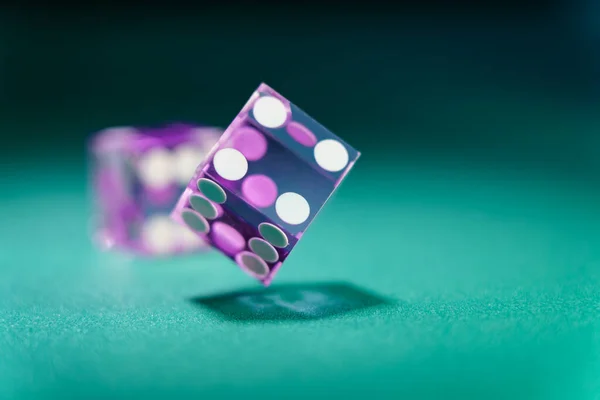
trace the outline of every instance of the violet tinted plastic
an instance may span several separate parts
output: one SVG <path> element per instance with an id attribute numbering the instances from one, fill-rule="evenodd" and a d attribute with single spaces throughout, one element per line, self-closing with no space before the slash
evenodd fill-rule
<path id="1" fill-rule="evenodd" d="M 158 128 L 141 128 L 123 127 L 106 129 L 92 136 L 89 148 L 91 164 L 91 184 L 93 200 L 93 235 L 96 243 L 105 249 L 119 248 L 150 256 L 155 255 L 166 255 L 208 249 L 205 242 L 192 233 L 186 228 L 174 223 L 169 215 L 197 166 L 218 140 L 223 131 L 217 128 L 197 126 L 177 123 Z"/>
<path id="2" fill-rule="evenodd" d="M 217 144 L 199 167 L 173 211 L 173 219 L 182 224 L 193 225 L 197 234 L 239 265 L 246 272 L 267 286 L 313 220 L 361 155 L 358 151 L 314 120 L 303 111 L 266 85 L 261 84 L 224 133 Z M 261 229 L 267 227 L 285 235 L 285 240 L 279 236 L 265 237 Z M 189 201 L 193 197 L 203 208 L 197 210 Z M 207 202 L 220 209 L 216 213 L 210 205 L 203 207 Z M 199 185 L 199 181 L 204 183 L 204 190 Z"/>

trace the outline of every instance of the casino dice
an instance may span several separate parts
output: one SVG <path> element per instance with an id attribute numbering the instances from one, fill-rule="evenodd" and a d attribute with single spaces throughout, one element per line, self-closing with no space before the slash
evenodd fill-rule
<path id="1" fill-rule="evenodd" d="M 196 171 L 195 175 L 181 196 L 172 214 L 175 220 L 191 229 L 211 245 L 233 260 L 245 271 L 267 286 L 315 217 L 358 159 L 360 153 L 310 117 L 303 111 L 266 85 L 261 84 Z"/>
<path id="2" fill-rule="evenodd" d="M 203 240 L 186 228 L 172 221 L 170 214 L 180 195 L 187 185 L 196 168 L 220 137 L 222 130 L 210 127 L 200 127 L 183 124 L 173 124 L 159 128 L 110 128 L 97 133 L 90 141 L 92 194 L 95 207 L 93 226 L 95 241 L 104 248 L 120 248 L 146 255 L 166 255 L 208 248 Z"/>

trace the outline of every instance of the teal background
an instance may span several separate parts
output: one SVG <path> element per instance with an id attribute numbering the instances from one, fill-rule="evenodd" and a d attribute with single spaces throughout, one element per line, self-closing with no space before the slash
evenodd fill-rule
<path id="1" fill-rule="evenodd" d="M 107 399 L 186 397 L 215 398 L 329 398 L 333 396 L 422 399 L 594 399 L 600 395 L 600 339 L 598 335 L 600 264 L 598 34 L 578 10 L 549 8 L 541 11 L 502 9 L 436 13 L 286 13 L 283 17 L 255 12 L 229 14 L 211 9 L 204 13 L 146 12 L 141 15 L 51 12 L 4 14 L 0 26 L 0 129 L 2 133 L 0 186 L 0 399 L 52 398 Z M 219 253 L 164 260 L 136 260 L 123 255 L 98 253 L 90 246 L 84 143 L 89 134 L 106 126 L 148 124 L 182 120 L 226 126 L 263 80 L 364 153 L 351 174 L 305 236 L 268 291 L 263 291 Z M 318 292 L 318 302 L 301 300 L 305 291 Z"/>

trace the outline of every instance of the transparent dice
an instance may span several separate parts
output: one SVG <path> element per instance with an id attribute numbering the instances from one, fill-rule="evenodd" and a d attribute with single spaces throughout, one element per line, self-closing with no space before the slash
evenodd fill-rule
<path id="1" fill-rule="evenodd" d="M 233 260 L 245 271 L 267 286 L 275 274 L 321 209 L 348 173 L 360 155 L 358 151 L 314 120 L 303 111 L 266 85 L 261 84 L 196 171 L 173 211 L 173 218 L 193 231 L 201 238 Z"/>

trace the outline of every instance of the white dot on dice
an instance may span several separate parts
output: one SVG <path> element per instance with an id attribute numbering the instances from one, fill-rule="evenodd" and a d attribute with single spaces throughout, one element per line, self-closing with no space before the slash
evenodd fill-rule
<path id="1" fill-rule="evenodd" d="M 173 172 L 173 159 L 171 154 L 166 148 L 156 148 L 145 153 L 139 160 L 139 176 L 143 183 L 152 188 L 162 188 L 167 186 L 173 182 L 174 175 Z"/>
<path id="2" fill-rule="evenodd" d="M 347 151 L 341 143 L 332 139 L 326 139 L 316 144 L 314 151 L 314 156 L 318 165 L 325 170 L 331 172 L 336 172 L 340 171 L 346 167 L 349 161 L 349 156 Z"/>
<path id="3" fill-rule="evenodd" d="M 262 96 L 254 103 L 253 110 L 254 117 L 258 123 L 268 128 L 277 128 L 283 125 L 287 118 L 287 112 L 285 106 L 281 100 L 271 96 Z"/>
<path id="4" fill-rule="evenodd" d="M 217 173 L 223 178 L 232 181 L 236 181 L 242 179 L 246 174 L 248 170 L 248 162 L 241 152 L 235 149 L 230 148 L 226 148 L 218 151 L 215 155 L 213 161 L 213 165 Z"/>
<path id="5" fill-rule="evenodd" d="M 196 168 L 205 157 L 203 150 L 198 147 L 184 144 L 177 147 L 174 151 L 173 157 L 174 167 L 174 174 L 179 184 L 185 185 L 189 182 L 193 175 Z"/>
<path id="6" fill-rule="evenodd" d="M 168 216 L 160 215 L 156 215 L 149 218 L 144 224 L 142 230 L 142 238 L 148 250 L 154 253 L 164 254 L 172 251 L 176 245 L 176 227 L 173 221 Z"/>
<path id="7" fill-rule="evenodd" d="M 310 206 L 306 199 L 302 196 L 293 192 L 287 192 L 278 197 L 275 204 L 276 213 L 283 221 L 291 225 L 297 225 L 306 221 L 310 214 Z"/>

